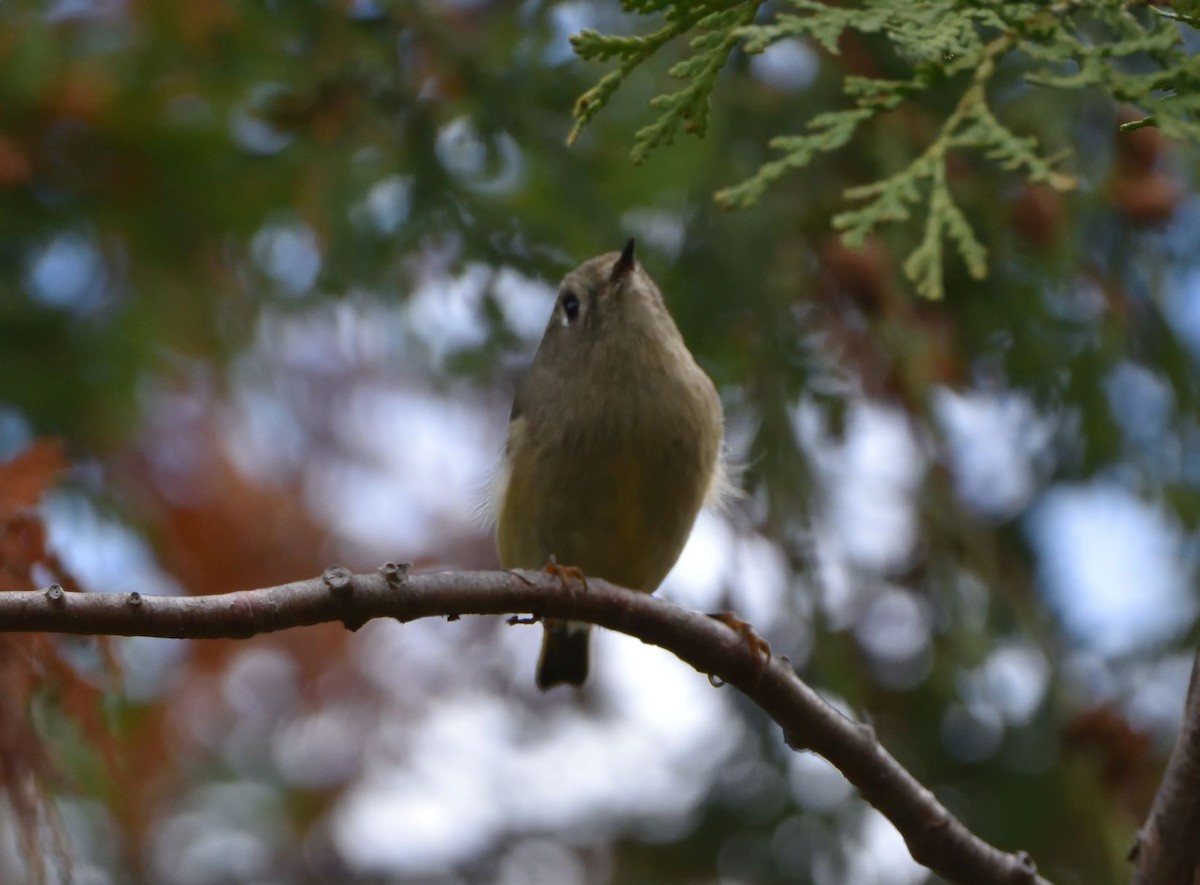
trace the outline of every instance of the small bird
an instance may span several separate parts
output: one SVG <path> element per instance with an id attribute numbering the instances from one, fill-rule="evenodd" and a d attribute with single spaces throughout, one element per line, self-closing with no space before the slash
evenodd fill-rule
<path id="1" fill-rule="evenodd" d="M 651 276 L 636 262 L 632 238 L 620 253 L 612 252 L 586 261 L 564 278 L 537 353 L 516 391 L 504 454 L 496 474 L 493 491 L 499 558 L 504 568 L 540 568 L 551 563 L 645 593 L 654 593 L 681 553 L 702 504 L 718 501 L 728 490 L 723 454 L 723 410 L 714 384 L 692 357 Z M 588 673 L 590 625 L 547 618 L 536 683 L 543 691 L 557 684 L 583 685 Z"/>

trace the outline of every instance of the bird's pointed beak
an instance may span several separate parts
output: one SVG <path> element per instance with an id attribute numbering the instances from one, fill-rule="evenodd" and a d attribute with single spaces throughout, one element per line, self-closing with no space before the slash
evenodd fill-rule
<path id="1" fill-rule="evenodd" d="M 610 273 L 610 281 L 616 281 L 628 275 L 633 269 L 636 263 L 635 254 L 635 240 L 631 237 L 626 244 Z"/>

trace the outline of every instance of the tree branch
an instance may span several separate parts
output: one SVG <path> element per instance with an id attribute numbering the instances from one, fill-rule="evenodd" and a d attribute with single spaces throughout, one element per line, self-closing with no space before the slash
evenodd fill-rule
<path id="1" fill-rule="evenodd" d="M 1135 862 L 1132 885 L 1192 885 L 1200 871 L 1200 650 L 1194 660 L 1185 706 L 1183 722 L 1146 822 L 1138 834 L 1130 855 Z"/>
<path id="2" fill-rule="evenodd" d="M 1048 885 L 1027 854 L 1002 852 L 974 835 L 880 745 L 871 727 L 845 718 L 798 678 L 786 658 L 768 656 L 763 644 L 739 622 L 721 620 L 591 578 L 586 589 L 574 582 L 566 592 L 557 578 L 538 572 L 446 572 L 408 576 L 407 566 L 387 565 L 377 574 L 355 575 L 336 565 L 321 577 L 274 587 L 209 596 L 167 597 L 109 593 L 66 593 L 56 585 L 41 591 L 0 592 L 0 632 L 28 631 L 184 638 L 240 638 L 295 627 L 339 620 L 352 630 L 375 617 L 392 617 L 404 622 L 424 617 L 531 612 L 537 615 L 588 621 L 662 647 L 700 671 L 739 688 L 781 726 L 790 747 L 812 751 L 826 758 L 901 832 L 914 858 L 949 881 L 977 885 Z"/>

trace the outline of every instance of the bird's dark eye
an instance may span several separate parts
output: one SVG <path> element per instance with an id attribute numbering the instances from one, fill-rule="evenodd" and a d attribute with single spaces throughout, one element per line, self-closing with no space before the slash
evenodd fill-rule
<path id="1" fill-rule="evenodd" d="M 568 291 L 563 293 L 560 298 L 560 302 L 566 319 L 568 323 L 574 322 L 578 318 L 580 310 L 580 302 L 578 297 L 572 292 Z"/>

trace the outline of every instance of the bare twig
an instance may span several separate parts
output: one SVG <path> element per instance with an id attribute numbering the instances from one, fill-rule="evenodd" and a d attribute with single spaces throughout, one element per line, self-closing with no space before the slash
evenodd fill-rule
<path id="1" fill-rule="evenodd" d="M 175 597 L 97 593 L 0 592 L 0 632 L 28 631 L 184 638 L 236 638 L 336 620 L 353 629 L 372 618 L 387 617 L 408 621 L 423 617 L 523 613 L 588 621 L 665 648 L 701 672 L 740 689 L 782 726 L 790 747 L 816 752 L 833 763 L 902 834 L 914 858 L 949 881 L 977 885 L 1046 885 L 1027 854 L 1000 851 L 973 834 L 882 747 L 871 728 L 844 717 L 798 678 L 786 660 L 776 657 L 765 663 L 762 651 L 741 632 L 712 617 L 590 578 L 587 593 L 565 594 L 557 577 L 535 572 L 448 572 L 408 575 L 406 569 L 388 564 L 377 574 L 353 575 L 338 566 L 327 570 L 322 577 L 274 587 L 211 596 Z"/>
<path id="2" fill-rule="evenodd" d="M 1135 864 L 1132 882 L 1136 885 L 1192 885 L 1200 869 L 1200 651 L 1194 661 L 1185 705 L 1183 722 L 1146 822 L 1140 831 L 1130 855 Z"/>

